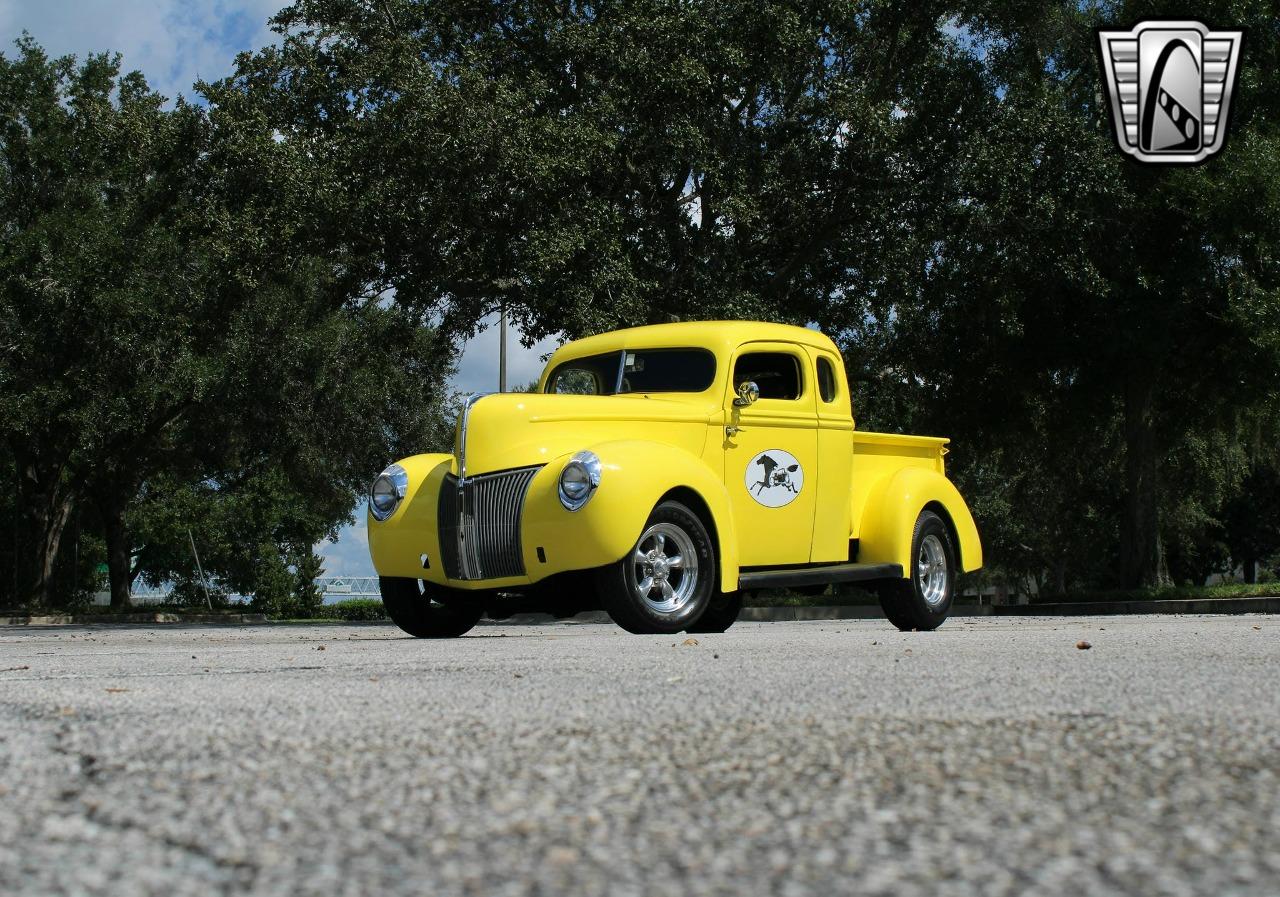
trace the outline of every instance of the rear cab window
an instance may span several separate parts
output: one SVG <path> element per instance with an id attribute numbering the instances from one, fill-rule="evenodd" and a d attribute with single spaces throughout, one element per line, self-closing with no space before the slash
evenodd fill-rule
<path id="1" fill-rule="evenodd" d="M 817 359 L 817 375 L 820 397 L 824 403 L 832 403 L 837 399 L 839 390 L 835 369 L 833 363 L 827 356 L 819 355 Z"/>

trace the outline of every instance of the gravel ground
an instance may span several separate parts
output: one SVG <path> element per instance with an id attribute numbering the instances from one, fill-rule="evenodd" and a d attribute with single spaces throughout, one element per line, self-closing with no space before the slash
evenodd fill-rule
<path id="1" fill-rule="evenodd" d="M 901 634 L 876 621 L 742 624 L 722 636 L 636 637 L 604 625 L 484 626 L 453 642 L 414 642 L 387 625 L 0 628 L 0 894 L 122 894 L 504 895 L 509 894 L 1039 894 L 1280 895 L 1280 617 L 1246 617 L 990 618 L 954 620 L 937 633 Z"/>

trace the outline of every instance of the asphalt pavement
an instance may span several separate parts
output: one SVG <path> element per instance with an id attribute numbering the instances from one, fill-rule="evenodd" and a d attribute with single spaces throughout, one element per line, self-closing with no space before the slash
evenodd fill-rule
<path id="1" fill-rule="evenodd" d="M 973 619 L 952 620 L 938 633 L 898 633 L 879 620 L 741 624 L 723 635 L 637 637 L 607 625 L 483 626 L 458 641 L 415 641 L 384 625 L 0 628 L 0 893 L 7 895 L 589 895 L 1280 894 L 1280 616 Z"/>

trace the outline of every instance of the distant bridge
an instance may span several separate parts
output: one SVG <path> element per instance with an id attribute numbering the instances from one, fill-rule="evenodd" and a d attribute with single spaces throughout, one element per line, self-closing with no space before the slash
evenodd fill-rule
<path id="1" fill-rule="evenodd" d="M 382 600 L 377 576 L 321 576 L 314 581 L 323 594 L 325 603 L 356 598 Z"/>
<path id="2" fill-rule="evenodd" d="M 324 603 L 353 599 L 371 599 L 382 600 L 377 576 L 321 576 L 314 581 L 322 594 Z M 172 585 L 168 582 L 158 586 L 151 586 L 140 581 L 133 587 L 131 601 L 137 605 L 160 604 L 169 600 Z M 110 604 L 109 593 L 104 592 L 95 596 L 94 604 L 102 605 Z M 251 596 L 234 595 L 228 596 L 230 603 L 248 602 Z"/>

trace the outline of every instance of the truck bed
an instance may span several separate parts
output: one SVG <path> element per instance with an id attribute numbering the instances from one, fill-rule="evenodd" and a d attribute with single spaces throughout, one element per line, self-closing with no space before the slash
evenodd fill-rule
<path id="1" fill-rule="evenodd" d="M 867 501 L 881 482 L 906 467 L 919 467 L 933 470 L 945 475 L 944 458 L 949 440 L 945 438 L 871 432 L 853 430 L 851 531 L 850 538 L 857 538 Z"/>

